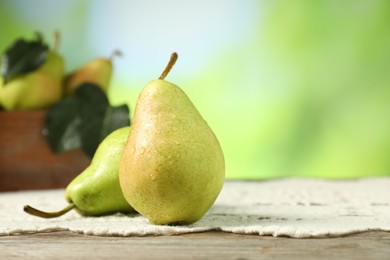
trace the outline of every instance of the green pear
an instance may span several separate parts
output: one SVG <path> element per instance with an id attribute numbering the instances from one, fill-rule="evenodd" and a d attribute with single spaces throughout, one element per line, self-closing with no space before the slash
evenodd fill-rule
<path id="1" fill-rule="evenodd" d="M 54 48 L 48 52 L 48 56 L 46 60 L 37 70 L 21 75 L 15 77 L 5 84 L 2 79 L 0 83 L 0 103 L 4 108 L 4 109 L 9 111 L 14 110 L 33 110 L 47 108 L 62 98 L 63 89 L 62 84 L 62 80 L 64 73 L 64 59 Z"/>
<path id="2" fill-rule="evenodd" d="M 66 95 L 69 95 L 73 93 L 77 87 L 87 82 L 89 83 L 93 83 L 100 87 L 105 93 L 107 93 L 112 74 L 112 61 L 114 56 L 122 54 L 116 49 L 109 58 L 98 57 L 92 60 L 75 71 L 66 76 L 64 83 L 64 90 Z"/>
<path id="3" fill-rule="evenodd" d="M 137 101 L 132 124 L 132 132 L 125 146 L 121 161 L 119 175 L 120 185 L 124 196 L 131 206 L 154 224 L 191 224 L 202 218 L 215 201 L 223 186 L 225 173 L 224 155 L 216 136 L 186 94 L 177 86 L 164 80 L 177 58 L 177 54 L 173 53 L 167 67 L 159 79 L 151 81 L 142 91 Z"/>
<path id="4" fill-rule="evenodd" d="M 122 153 L 127 139 L 131 131 L 130 127 L 124 127 L 114 131 L 105 138 L 98 147 L 90 165 L 67 186 L 65 193 L 65 198 L 71 205 L 62 211 L 49 213 L 40 211 L 29 206 L 24 207 L 26 212 L 34 215 L 47 218 L 59 216 L 74 208 L 82 215 L 89 216 L 98 216 L 111 214 L 119 212 L 124 213 L 135 213 L 134 209 L 129 205 L 123 196 L 119 182 L 119 165 Z"/>

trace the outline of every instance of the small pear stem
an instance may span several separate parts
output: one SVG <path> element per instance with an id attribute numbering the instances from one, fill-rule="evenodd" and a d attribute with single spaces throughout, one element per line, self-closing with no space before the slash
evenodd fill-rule
<path id="1" fill-rule="evenodd" d="M 45 212 L 34 208 L 28 205 L 24 206 L 24 211 L 29 214 L 32 215 L 43 218 L 55 218 L 63 215 L 73 209 L 76 206 L 72 203 L 71 202 L 68 206 L 63 209 L 59 211 L 53 212 Z"/>
<path id="2" fill-rule="evenodd" d="M 160 80 L 164 80 L 165 78 L 168 74 L 176 62 L 178 58 L 178 54 L 175 52 L 173 53 L 172 53 L 168 64 L 167 65 L 165 69 L 162 73 L 159 78 Z"/>
<path id="3" fill-rule="evenodd" d="M 111 61 L 112 61 L 114 57 L 118 56 L 122 56 L 123 54 L 119 49 L 115 49 L 111 54 L 108 59 Z"/>
<path id="4" fill-rule="evenodd" d="M 60 50 L 59 49 L 60 43 L 61 41 L 61 37 L 60 32 L 56 30 L 54 33 L 54 40 L 53 49 L 56 51 Z"/>

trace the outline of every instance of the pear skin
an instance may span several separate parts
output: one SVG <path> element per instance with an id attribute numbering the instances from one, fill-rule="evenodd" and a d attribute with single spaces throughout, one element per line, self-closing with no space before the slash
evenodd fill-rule
<path id="1" fill-rule="evenodd" d="M 84 83 L 92 83 L 98 86 L 107 94 L 112 74 L 113 67 L 112 62 L 113 57 L 117 55 L 121 55 L 119 51 L 114 51 L 110 58 L 106 58 L 98 57 L 84 65 L 80 68 L 67 76 L 64 81 L 64 89 L 66 95 L 69 95 L 73 93 L 77 87 Z"/>
<path id="2" fill-rule="evenodd" d="M 6 84 L 0 83 L 0 103 L 4 108 L 4 109 L 9 111 L 14 110 L 33 110 L 45 108 L 50 106 L 61 99 L 62 95 L 62 79 L 64 72 L 64 60 L 59 54 L 53 51 L 49 51 L 47 60 L 36 70 L 14 78 Z"/>
<path id="3" fill-rule="evenodd" d="M 225 173 L 225 165 L 223 152 L 219 143 L 213 132 L 186 94 L 177 86 L 162 79 L 150 82 L 142 91 L 137 101 L 132 126 L 132 132 L 125 146 L 121 160 L 119 178 L 123 194 L 130 205 L 154 224 L 191 224 L 202 218 L 215 201 L 223 186 Z"/>
<path id="4" fill-rule="evenodd" d="M 136 213 L 136 211 L 128 204 L 121 191 L 119 181 L 119 165 L 122 153 L 127 139 L 131 131 L 131 127 L 124 127 L 116 130 L 107 136 L 98 147 L 90 165 L 71 182 L 67 187 L 65 191 L 65 198 L 70 204 L 62 210 L 55 212 L 47 212 L 39 210 L 28 205 L 24 206 L 24 211 L 29 214 L 44 218 L 55 218 L 61 216 L 75 208 L 81 215 L 90 216 L 99 216 L 117 213 Z"/>
<path id="5" fill-rule="evenodd" d="M 47 60 L 40 68 L 41 71 L 51 75 L 54 78 L 61 82 L 64 75 L 65 68 L 64 63 L 65 65 L 64 58 L 59 53 L 53 50 L 48 51 L 48 56 Z"/>
<path id="6" fill-rule="evenodd" d="M 104 139 L 97 149 L 90 165 L 67 186 L 65 193 L 67 201 L 74 204 L 78 212 L 83 215 L 94 216 L 106 215 L 118 212 L 127 213 L 135 213 L 134 209 L 129 205 L 123 196 L 119 182 L 119 166 L 120 160 L 125 143 L 130 133 L 130 127 L 124 127 L 114 131 Z"/>

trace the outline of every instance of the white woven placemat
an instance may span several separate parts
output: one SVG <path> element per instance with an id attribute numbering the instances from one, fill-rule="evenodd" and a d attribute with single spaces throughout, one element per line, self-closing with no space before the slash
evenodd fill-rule
<path id="1" fill-rule="evenodd" d="M 339 236 L 359 232 L 377 230 L 390 232 L 390 178 L 370 178 L 365 179 L 346 181 L 333 181 L 309 179 L 287 179 L 257 182 L 241 182 L 227 181 L 219 197 L 214 205 L 201 221 L 189 226 L 164 226 L 152 225 L 143 217 L 139 215 L 116 215 L 101 217 L 82 217 L 73 211 L 57 219 L 42 219 L 25 214 L 22 209 L 25 204 L 49 211 L 57 210 L 66 205 L 64 198 L 64 190 L 31 191 L 0 193 L 0 235 L 7 235 L 29 233 L 59 231 L 70 231 L 78 233 L 93 235 L 118 236 L 168 235 L 215 230 L 245 234 L 251 234 L 293 237 L 297 238 Z"/>

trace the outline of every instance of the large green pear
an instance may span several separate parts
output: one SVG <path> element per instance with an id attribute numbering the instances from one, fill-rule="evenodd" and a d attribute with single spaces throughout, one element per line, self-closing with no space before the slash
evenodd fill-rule
<path id="1" fill-rule="evenodd" d="M 159 80 L 152 80 L 142 91 L 137 101 L 132 126 L 132 132 L 124 149 L 120 166 L 119 178 L 122 191 L 127 201 L 153 224 L 191 224 L 202 218 L 215 201 L 223 186 L 225 173 L 224 156 L 220 145 L 215 135 L 189 98 L 178 86 L 163 79 L 167 73 L 167 68 Z M 178 56 L 175 52 L 170 61 L 171 67 Z"/>
<path id="2" fill-rule="evenodd" d="M 119 212 L 124 213 L 135 213 L 135 210 L 131 207 L 123 196 L 119 182 L 119 164 L 126 141 L 131 131 L 131 127 L 124 127 L 116 130 L 110 134 L 101 142 L 96 151 L 90 165 L 71 182 L 67 187 L 65 193 L 65 198 L 71 205 L 62 211 L 49 213 L 38 210 L 29 206 L 25 206 L 24 210 L 30 214 L 46 218 L 50 218 L 59 216 L 74 208 L 82 215 L 89 216 L 98 216 L 111 214 Z"/>

